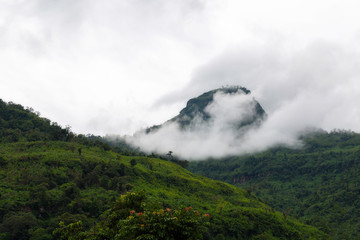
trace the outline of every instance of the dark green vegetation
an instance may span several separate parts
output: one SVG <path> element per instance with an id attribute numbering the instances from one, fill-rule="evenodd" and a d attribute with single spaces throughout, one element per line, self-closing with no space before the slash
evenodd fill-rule
<path id="1" fill-rule="evenodd" d="M 211 117 L 207 111 L 206 112 L 206 107 L 213 102 L 215 94 L 220 93 L 231 95 L 244 94 L 246 95 L 252 93 L 247 89 L 243 87 L 235 86 L 233 87 L 227 87 L 221 88 L 206 92 L 199 96 L 195 98 L 190 99 L 187 103 L 186 107 L 180 111 L 179 115 L 169 120 L 164 124 L 175 122 L 177 122 L 182 129 L 191 128 L 191 124 L 193 120 L 199 118 L 206 122 L 211 121 Z M 238 123 L 236 127 L 239 128 L 252 125 L 256 125 L 267 115 L 259 103 L 255 100 L 253 100 L 254 114 L 252 118 L 244 120 Z M 146 133 L 159 129 L 162 125 L 156 125 L 146 130 Z"/>
<path id="2" fill-rule="evenodd" d="M 23 106 L 11 102 L 7 103 L 0 99 L 0 142 L 34 141 L 45 140 L 50 140 L 65 141 L 69 140 L 74 137 L 74 134 L 70 132 L 70 127 L 62 128 L 56 123 L 52 122 L 48 119 L 40 117 L 40 113 L 36 112 L 36 114 L 32 108 L 28 108 L 25 110 Z"/>
<path id="3" fill-rule="evenodd" d="M 127 156 L 119 151 L 115 152 L 108 144 L 71 133 L 68 128 L 64 129 L 36 115 L 30 110 L 25 110 L 19 105 L 1 102 L 0 115 L 1 126 L 0 161 L 0 239 L 52 239 L 57 237 L 51 234 L 63 222 L 62 228 L 71 223 L 74 228 L 90 229 L 96 223 L 102 224 L 102 216 L 106 216 L 120 200 L 120 195 L 129 191 L 136 192 L 146 191 L 146 200 L 138 202 L 144 209 L 133 209 L 137 212 L 164 209 L 181 209 L 185 207 L 192 207 L 201 213 L 210 214 L 209 227 L 204 231 L 194 231 L 195 236 L 200 233 L 199 239 L 269 239 L 327 239 L 327 235 L 313 227 L 305 225 L 284 214 L 274 211 L 249 192 L 224 183 L 195 175 L 178 165 L 166 160 L 144 156 Z M 25 128 L 21 127 L 27 120 L 31 127 Z M 120 228 L 121 233 L 137 234 Z M 30 138 L 33 132 L 37 132 L 38 137 L 34 139 Z M 133 226 L 128 222 L 123 222 L 124 226 Z M 16 138 L 10 137 L 14 131 Z M 105 230 L 115 230 L 110 228 Z"/>
<path id="4" fill-rule="evenodd" d="M 279 147 L 255 155 L 230 157 L 219 160 L 211 160 L 199 162 L 192 162 L 189 167 L 191 171 L 212 178 L 227 182 L 248 190 L 265 201 L 277 210 L 298 218 L 304 222 L 318 227 L 331 235 L 333 239 L 360 239 L 360 134 L 347 131 L 334 131 L 329 133 L 325 132 L 314 133 L 303 138 L 305 146 L 299 150 Z"/>

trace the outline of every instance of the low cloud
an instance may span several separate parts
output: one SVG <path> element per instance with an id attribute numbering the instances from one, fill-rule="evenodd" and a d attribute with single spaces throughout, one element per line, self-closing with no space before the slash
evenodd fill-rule
<path id="1" fill-rule="evenodd" d="M 298 136 L 310 128 L 320 128 L 330 131 L 334 129 L 340 129 L 360 131 L 360 89 L 358 84 L 360 76 L 360 55 L 357 51 L 324 42 L 319 42 L 297 51 L 287 51 L 276 46 L 233 50 L 224 53 L 197 70 L 188 86 L 181 90 L 162 97 L 156 104 L 159 105 L 180 102 L 212 89 L 227 85 L 239 85 L 249 88 L 253 93 L 251 97 L 256 97 L 267 113 L 267 118 L 259 128 L 252 128 L 240 137 L 233 128 L 226 125 L 229 121 L 241 120 L 243 108 L 239 108 L 237 104 L 237 97 L 219 96 L 207 109 L 217 116 L 210 126 L 197 125 L 194 131 L 180 131 L 176 124 L 169 124 L 158 132 L 148 135 L 141 135 L 134 138 L 132 142 L 146 151 L 164 153 L 171 150 L 179 156 L 188 159 L 203 159 L 209 157 L 222 157 L 227 155 L 249 153 L 256 151 L 261 151 L 279 144 L 295 147 L 301 146 Z"/>
<path id="2" fill-rule="evenodd" d="M 214 97 L 214 101 L 206 107 L 205 112 L 211 116 L 210 121 L 203 120 L 202 116 L 198 116 L 193 119 L 188 127 L 182 130 L 177 122 L 167 122 L 158 130 L 148 133 L 140 132 L 133 137 L 126 138 L 128 142 L 139 147 L 143 150 L 150 153 L 153 152 L 163 154 L 169 151 L 173 151 L 175 155 L 191 160 L 202 159 L 213 157 L 223 157 L 227 155 L 241 154 L 263 150 L 277 142 L 278 143 L 286 142 L 292 145 L 298 144 L 298 142 L 289 138 L 286 131 L 282 134 L 271 128 L 274 126 L 274 119 L 259 118 L 252 124 L 239 127 L 240 124 L 253 119 L 256 114 L 256 102 L 252 95 L 238 94 L 231 94 L 217 93 Z M 261 127 L 259 125 L 264 119 L 265 121 Z"/>

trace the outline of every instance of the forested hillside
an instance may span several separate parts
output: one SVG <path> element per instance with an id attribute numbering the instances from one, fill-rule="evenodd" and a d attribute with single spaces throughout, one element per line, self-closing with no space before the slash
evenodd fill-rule
<path id="1" fill-rule="evenodd" d="M 109 239 L 126 233 L 141 237 L 147 236 L 147 239 L 156 239 L 154 230 L 158 224 L 140 226 L 128 220 L 136 210 L 137 216 L 148 215 L 153 212 L 164 213 L 164 217 L 171 215 L 171 221 L 165 221 L 163 227 L 171 226 L 177 229 L 185 229 L 184 234 L 194 233 L 193 239 L 327 239 L 327 235 L 315 228 L 301 223 L 286 214 L 275 211 L 249 192 L 225 183 L 198 176 L 167 160 L 144 156 L 127 156 L 119 151 L 115 152 L 109 145 L 102 142 L 96 137 L 92 139 L 77 135 L 56 125 L 19 105 L 2 102 L 0 115 L 2 134 L 0 148 L 0 239 L 66 239 L 77 231 L 76 239 Z M 143 190 L 146 194 L 132 205 L 134 209 L 121 208 L 122 212 L 118 215 L 118 207 L 122 200 L 121 194 L 132 193 L 126 196 L 142 196 Z M 205 224 L 196 229 L 186 228 L 186 224 L 198 219 L 197 214 L 206 217 L 209 225 Z M 110 217 L 116 221 L 111 223 L 104 221 Z M 38 138 L 32 139 L 33 132 L 37 132 Z M 28 121 L 30 128 L 22 127 Z M 168 235 L 164 235 L 162 239 L 168 239 Z M 134 218 L 140 221 L 144 218 Z M 112 213 L 119 217 L 113 217 Z"/>
<path id="2" fill-rule="evenodd" d="M 315 225 L 332 236 L 332 239 L 360 239 L 360 225 L 360 174 L 360 134 L 349 131 L 341 131 L 337 130 L 329 133 L 323 131 L 303 136 L 304 147 L 300 149 L 289 149 L 281 147 L 274 148 L 265 152 L 252 155 L 230 157 L 222 159 L 216 159 L 190 163 L 190 170 L 201 175 L 227 182 L 252 192 L 277 210 L 285 212 L 309 224 Z"/>
<path id="3" fill-rule="evenodd" d="M 71 132 L 69 127 L 63 128 L 59 126 L 56 122 L 51 122 L 49 119 L 40 117 L 40 113 L 35 111 L 31 108 L 25 108 L 21 105 L 10 102 L 8 104 L 0 99 L 0 142 L 16 142 L 22 140 L 22 141 L 55 140 L 60 140 L 64 141 L 69 140 L 74 136 Z"/>

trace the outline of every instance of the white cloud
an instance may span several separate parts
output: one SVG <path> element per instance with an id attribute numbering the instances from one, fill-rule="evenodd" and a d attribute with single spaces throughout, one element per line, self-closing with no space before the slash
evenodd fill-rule
<path id="1" fill-rule="evenodd" d="M 270 113 L 311 86 L 319 93 L 320 89 L 338 98 L 337 104 L 322 122 L 326 128 L 347 126 L 358 129 L 354 122 L 359 116 L 357 105 L 347 103 L 358 101 L 357 62 L 360 20 L 358 12 L 360 2 L 352 0 L 305 1 L 265 0 L 246 1 L 226 0 L 178 0 L 172 1 L 160 0 L 88 1 L 0 0 L 0 97 L 7 101 L 12 101 L 32 107 L 47 117 L 64 125 L 72 125 L 75 132 L 101 134 L 111 133 L 131 134 L 139 128 L 161 123 L 175 115 L 188 99 L 212 88 L 234 83 L 248 87 Z M 156 102 L 165 92 L 169 95 Z M 325 42 L 334 43 L 327 46 L 320 46 Z M 340 78 L 347 79 L 339 86 Z M 306 46 L 315 46 L 310 50 Z M 158 104 L 165 101 L 169 104 Z M 342 114 L 343 120 L 337 117 Z"/>
<path id="2" fill-rule="evenodd" d="M 189 93 L 194 95 L 218 87 L 222 84 L 241 85 L 253 90 L 253 94 L 268 113 L 268 117 L 259 128 L 252 129 L 239 139 L 233 128 L 228 127 L 227 123 L 241 120 L 246 112 L 253 113 L 241 105 L 237 105 L 238 101 L 233 98 L 219 98 L 207 109 L 217 116 L 210 127 L 196 125 L 199 130 L 184 133 L 171 126 L 149 136 L 138 136 L 138 145 L 146 150 L 165 152 L 170 149 L 183 158 L 199 159 L 260 151 L 279 144 L 291 146 L 300 146 L 299 135 L 308 129 L 315 128 L 321 128 L 329 131 L 338 128 L 348 130 L 360 131 L 360 89 L 359 85 L 360 75 L 360 56 L 359 52 L 324 42 L 318 42 L 298 52 L 287 53 L 283 49 L 270 46 L 258 49 L 242 49 L 225 53 L 199 69 L 188 86 L 174 94 L 178 99 L 174 98 L 170 95 L 164 97 L 162 101 L 166 102 L 183 98 L 189 98 Z"/>

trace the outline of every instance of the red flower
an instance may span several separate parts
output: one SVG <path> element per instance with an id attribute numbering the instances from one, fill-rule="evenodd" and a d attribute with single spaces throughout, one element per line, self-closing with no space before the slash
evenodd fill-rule
<path id="1" fill-rule="evenodd" d="M 143 214 L 144 213 L 140 212 L 139 211 L 138 216 L 143 215 Z"/>
<path id="2" fill-rule="evenodd" d="M 132 216 L 135 212 L 135 210 L 131 210 L 130 213 Z"/>

